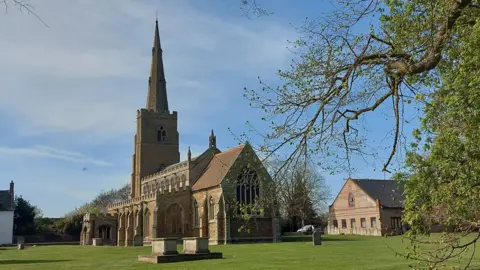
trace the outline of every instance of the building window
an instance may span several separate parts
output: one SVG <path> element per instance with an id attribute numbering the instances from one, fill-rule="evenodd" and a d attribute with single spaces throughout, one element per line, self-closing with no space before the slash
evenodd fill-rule
<path id="1" fill-rule="evenodd" d="M 150 214 L 148 210 L 149 209 L 145 209 L 145 211 L 143 217 L 143 236 L 145 237 L 149 237 L 150 235 Z"/>
<path id="2" fill-rule="evenodd" d="M 348 197 L 348 203 L 349 207 L 355 207 L 355 202 L 354 197 L 352 193 L 350 193 Z"/>
<path id="3" fill-rule="evenodd" d="M 157 140 L 162 142 L 166 141 L 167 135 L 167 133 L 165 129 L 162 124 L 159 129 L 157 133 Z"/>
<path id="4" fill-rule="evenodd" d="M 347 228 L 347 224 L 346 219 L 343 219 L 341 220 L 342 224 L 342 229 L 346 229 Z"/>
<path id="5" fill-rule="evenodd" d="M 186 176 L 184 175 L 181 176 L 181 181 L 183 189 L 187 188 L 186 187 Z"/>
<path id="6" fill-rule="evenodd" d="M 193 209 L 193 225 L 194 227 L 198 227 L 199 225 L 199 219 L 198 208 L 198 204 L 196 200 L 194 200 Z"/>
<path id="7" fill-rule="evenodd" d="M 214 197 L 210 197 L 209 204 L 208 208 L 209 220 L 213 220 L 215 216 L 215 204 L 213 198 Z"/>
<path id="8" fill-rule="evenodd" d="M 391 217 L 391 225 L 392 229 L 402 228 L 401 227 L 401 218 L 399 217 Z"/>
<path id="9" fill-rule="evenodd" d="M 334 228 L 338 228 L 338 221 L 337 220 L 333 220 L 333 226 Z"/>
<path id="10" fill-rule="evenodd" d="M 376 217 L 372 217 L 370 218 L 371 228 L 376 228 Z"/>
<path id="11" fill-rule="evenodd" d="M 366 219 L 365 218 L 361 218 L 361 226 L 362 228 L 366 228 L 367 227 L 366 224 Z"/>
<path id="12" fill-rule="evenodd" d="M 259 197 L 259 185 L 258 176 L 255 170 L 245 166 L 240 172 L 237 177 L 236 182 L 236 197 L 238 204 L 239 202 L 239 207 L 237 212 L 240 212 L 240 205 L 253 205 L 258 201 Z"/>
<path id="13" fill-rule="evenodd" d="M 351 226 L 349 227 L 353 228 L 351 229 L 356 228 L 356 219 L 350 219 L 350 224 Z"/>

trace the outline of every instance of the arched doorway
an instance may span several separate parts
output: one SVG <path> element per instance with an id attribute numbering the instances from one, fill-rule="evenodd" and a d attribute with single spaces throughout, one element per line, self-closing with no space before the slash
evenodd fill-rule
<path id="1" fill-rule="evenodd" d="M 182 236 L 183 234 L 183 222 L 184 224 L 183 215 L 183 210 L 182 208 L 179 204 L 175 203 L 169 206 L 166 210 L 165 219 L 165 221 L 167 236 Z"/>

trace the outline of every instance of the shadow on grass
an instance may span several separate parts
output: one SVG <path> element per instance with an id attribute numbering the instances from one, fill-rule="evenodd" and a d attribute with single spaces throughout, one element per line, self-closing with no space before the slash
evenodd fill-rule
<path id="1" fill-rule="evenodd" d="M 309 242 L 313 241 L 312 236 L 308 235 L 305 235 L 301 236 L 286 236 L 282 237 L 282 242 Z M 322 242 L 329 242 L 352 241 L 356 241 L 356 239 L 348 238 L 324 238 L 322 235 Z"/>
<path id="2" fill-rule="evenodd" d="M 4 265 L 23 264 L 32 264 L 47 263 L 67 262 L 71 260 L 0 260 L 0 265 Z"/>

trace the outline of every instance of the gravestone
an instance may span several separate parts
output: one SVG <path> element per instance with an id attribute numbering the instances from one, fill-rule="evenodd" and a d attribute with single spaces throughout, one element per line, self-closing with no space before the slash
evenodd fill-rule
<path id="1" fill-rule="evenodd" d="M 319 245 L 321 245 L 322 240 L 321 239 L 321 232 L 319 231 L 314 231 L 314 233 L 312 235 L 313 240 L 313 244 L 314 246 Z"/>
<path id="2" fill-rule="evenodd" d="M 23 250 L 24 248 L 24 244 L 22 243 L 18 244 L 17 245 L 17 250 Z"/>

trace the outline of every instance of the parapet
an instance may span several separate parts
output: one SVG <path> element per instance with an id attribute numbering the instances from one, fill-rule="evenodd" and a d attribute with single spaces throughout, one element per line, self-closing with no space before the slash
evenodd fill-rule
<path id="1" fill-rule="evenodd" d="M 137 118 L 141 117 L 152 116 L 165 117 L 177 119 L 178 117 L 178 112 L 176 111 L 168 112 L 164 113 L 160 113 L 156 112 L 152 109 L 149 109 L 144 108 L 137 110 Z"/>
<path id="2" fill-rule="evenodd" d="M 124 207 L 129 206 L 133 204 L 137 204 L 146 201 L 151 201 L 156 199 L 156 193 L 149 193 L 136 198 L 126 200 L 122 202 L 112 204 L 107 207 L 108 211 L 115 210 Z"/>

